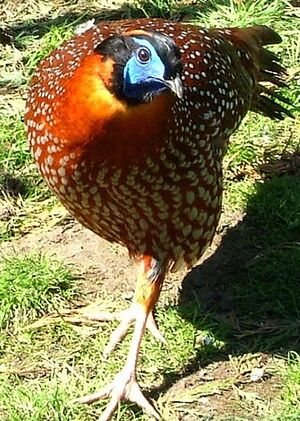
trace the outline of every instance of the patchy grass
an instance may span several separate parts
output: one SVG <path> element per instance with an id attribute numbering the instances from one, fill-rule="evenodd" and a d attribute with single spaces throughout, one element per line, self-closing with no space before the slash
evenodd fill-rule
<path id="1" fill-rule="evenodd" d="M 292 352 L 288 354 L 287 366 L 283 373 L 283 377 L 285 386 L 283 397 L 284 405 L 281 414 L 278 415 L 278 420 L 284 419 L 288 420 L 295 419 L 293 420 L 299 419 L 300 415 L 300 409 L 299 405 L 300 397 L 300 356 L 297 352 Z"/>
<path id="2" fill-rule="evenodd" d="M 27 76 L 28 75 L 31 75 L 35 69 L 37 65 L 41 60 L 52 52 L 55 48 L 73 35 L 74 31 L 74 27 L 76 26 L 77 22 L 73 22 L 73 24 L 69 24 L 65 22 L 59 26 L 50 25 L 47 32 L 45 34 L 39 41 L 36 36 L 28 37 L 28 35 L 20 35 L 18 38 L 18 43 L 20 48 L 24 50 L 24 54 L 23 58 Z"/>
<path id="3" fill-rule="evenodd" d="M 115 17 L 157 16 L 181 20 L 190 20 L 208 26 L 243 26 L 255 24 L 270 24 L 283 38 L 283 44 L 271 47 L 281 58 L 288 71 L 289 88 L 282 91 L 293 102 L 296 119 L 274 122 L 255 114 L 249 114 L 231 141 L 224 163 L 225 181 L 223 238 L 218 249 L 186 278 L 177 304 L 168 305 L 168 299 L 164 299 L 164 306 L 157 311 L 158 322 L 169 343 L 166 347 L 158 344 L 148 335 L 142 346 L 139 374 L 142 387 L 155 399 L 164 419 L 199 419 L 206 416 L 215 419 L 238 419 L 295 420 L 300 418 L 299 297 L 300 237 L 299 153 L 300 137 L 300 87 L 299 83 L 300 39 L 296 24 L 298 9 L 286 0 L 267 1 L 263 0 L 238 2 L 218 0 L 192 2 L 167 0 L 153 0 L 125 6 L 116 2 L 112 12 L 103 1 L 86 2 L 33 0 L 22 3 L 8 0 L 2 8 L 5 45 L 0 45 L 0 127 L 0 242 L 15 241 L 26 233 L 60 224 L 66 215 L 40 178 L 29 154 L 23 127 L 24 102 L 28 80 L 38 62 L 60 43 L 71 35 L 75 27 L 95 15 L 97 19 Z M 7 256 L 0 263 L 0 418 L 7 421 L 34 420 L 92 420 L 97 418 L 106 402 L 88 407 L 70 405 L 73 398 L 101 387 L 120 369 L 125 358 L 130 338 L 126 338 L 113 357 L 105 362 L 101 356 L 111 329 L 105 324 L 89 323 L 77 315 L 81 313 L 69 300 L 82 286 L 63 263 L 44 255 Z M 114 419 L 141 420 L 148 419 L 132 405 L 123 404 Z M 107 297 L 102 297 L 102 307 L 119 308 L 120 302 L 111 303 Z M 256 381 L 251 378 L 252 371 L 258 368 L 264 373 Z M 53 320 L 53 314 L 40 321 L 39 317 L 52 312 L 61 315 Z M 70 307 L 71 320 L 66 315 L 66 307 Z M 83 303 L 87 297 L 81 292 Z"/>
<path id="4" fill-rule="evenodd" d="M 15 325 L 19 322 L 26 323 L 31 319 L 39 317 L 46 313 L 59 307 L 69 299 L 74 293 L 72 288 L 74 280 L 69 270 L 56 261 L 41 255 L 26 255 L 19 257 L 7 257 L 2 259 L 1 263 L 0 286 L 0 299 L 1 303 L 0 314 L 0 328 L 6 328 L 11 323 Z"/>
<path id="5" fill-rule="evenodd" d="M 253 241 L 253 254 L 251 258 L 235 280 L 233 286 L 236 303 L 236 309 L 241 324 L 251 322 L 256 328 L 260 325 L 262 329 L 261 334 L 254 335 L 246 345 L 248 347 L 253 346 L 257 349 L 260 340 L 259 346 L 266 350 L 278 349 L 288 341 L 293 350 L 298 348 L 300 295 L 295 290 L 295 286 L 299 278 L 297 269 L 300 263 L 300 246 L 299 242 L 300 226 L 300 179 L 286 176 L 279 178 L 274 178 L 268 182 L 256 184 L 254 194 L 249 198 L 244 226 L 244 236 L 241 240 L 247 248 Z M 273 335 L 265 335 L 269 328 Z"/>
<path id="6" fill-rule="evenodd" d="M 1 129 L 0 157 L 1 173 L 7 173 L 15 171 L 19 171 L 28 164 L 30 157 L 28 154 L 28 149 L 24 134 L 24 127 L 23 122 L 20 115 L 13 116 L 5 116 L 4 114 L 1 124 Z"/>
<path id="7" fill-rule="evenodd" d="M 72 326 L 61 321 L 55 324 L 47 325 L 38 330 L 22 332 L 17 338 L 7 338 L 3 353 L 2 363 L 0 367 L 4 381 L 0 383 L 0 413 L 4 419 L 37 419 L 92 420 L 105 404 L 104 402 L 92 408 L 70 405 L 69 401 L 78 395 L 86 393 L 102 386 L 121 368 L 127 352 L 130 338 L 126 339 L 115 355 L 107 361 L 103 361 L 102 353 L 104 346 L 108 339 L 109 332 L 105 326 L 94 324 L 87 326 Z M 197 354 L 207 347 L 200 342 L 196 343 L 197 332 L 191 323 L 183 320 L 174 309 L 170 308 L 166 311 L 159 311 L 158 316 L 169 346 L 164 347 L 156 343 L 152 337 L 147 337 L 143 344 L 139 366 L 139 377 L 142 385 L 147 389 L 161 386 L 165 378 L 171 379 L 180 375 L 182 368 L 194 360 Z M 126 409 L 126 419 L 144 419 L 141 413 L 137 413 L 132 406 L 125 405 L 120 410 L 120 416 Z M 217 341 L 213 344 L 209 344 L 210 351 L 219 349 L 223 346 Z M 14 363 L 17 358 L 22 363 L 16 367 Z"/>

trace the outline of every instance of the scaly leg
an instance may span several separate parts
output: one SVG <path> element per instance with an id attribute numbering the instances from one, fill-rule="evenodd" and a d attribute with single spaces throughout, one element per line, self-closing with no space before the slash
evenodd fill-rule
<path id="1" fill-rule="evenodd" d="M 132 305 L 130 309 L 132 314 L 125 319 L 113 334 L 106 349 L 107 352 L 111 351 L 119 340 L 125 335 L 129 324 L 135 319 L 135 325 L 130 347 L 124 367 L 115 377 L 113 381 L 98 392 L 79 398 L 75 402 L 89 404 L 104 398 L 110 397 L 111 399 L 106 409 L 100 418 L 100 421 L 106 421 L 110 420 L 117 407 L 118 403 L 122 400 L 127 400 L 137 404 L 150 415 L 157 419 L 160 418 L 159 414 L 147 400 L 141 391 L 136 379 L 136 369 L 141 340 L 149 319 L 151 325 L 154 321 L 153 316 L 148 317 L 158 299 L 164 277 L 164 272 L 158 268 L 158 263 L 152 258 L 148 256 L 143 256 L 141 264 L 141 268 L 138 274 L 136 289 Z M 133 313 L 134 318 L 130 317 Z"/>
<path id="2" fill-rule="evenodd" d="M 108 356 L 124 338 L 126 335 L 130 326 L 134 323 L 136 319 L 138 314 L 135 307 L 135 302 L 127 309 L 123 311 L 115 313 L 99 312 L 87 312 L 82 314 L 90 320 L 97 321 L 114 321 L 119 320 L 120 322 L 119 326 L 112 332 L 109 342 L 105 348 L 104 353 L 105 356 Z M 161 333 L 158 328 L 152 312 L 151 310 L 146 321 L 146 327 L 153 336 L 157 340 L 163 343 L 167 343 L 164 337 Z"/>

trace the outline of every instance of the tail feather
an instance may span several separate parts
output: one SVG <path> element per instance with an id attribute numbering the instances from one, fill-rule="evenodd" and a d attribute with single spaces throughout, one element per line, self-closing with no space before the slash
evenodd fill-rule
<path id="1" fill-rule="evenodd" d="M 272 96 L 280 101 L 285 103 L 289 105 L 292 105 L 291 101 L 287 98 L 282 95 L 278 92 L 267 87 L 263 85 L 260 85 L 261 93 Z M 286 84 L 284 84 L 284 86 L 289 86 Z"/>
<path id="2" fill-rule="evenodd" d="M 252 98 L 251 111 L 259 112 L 273 119 L 283 119 L 285 115 L 293 117 L 290 111 L 275 100 L 278 100 L 287 104 L 291 104 L 288 100 L 274 90 L 277 87 L 286 87 L 284 80 L 286 76 L 286 69 L 279 63 L 279 59 L 274 53 L 269 51 L 264 48 L 265 45 L 277 44 L 282 41 L 281 37 L 273 30 L 266 26 L 255 26 L 243 29 L 232 29 L 232 40 L 237 46 L 237 48 L 244 52 L 246 51 L 250 54 L 251 60 L 250 67 L 248 62 L 246 67 L 253 77 L 255 83 L 254 92 Z"/>
<path id="3" fill-rule="evenodd" d="M 263 95 L 259 95 L 258 97 L 258 101 L 256 104 L 254 111 L 258 111 L 262 113 L 266 116 L 271 118 L 280 120 L 284 119 L 284 116 L 287 115 L 293 118 L 293 116 L 291 112 L 278 103 L 274 101 L 272 97 L 271 98 Z"/>
<path id="4" fill-rule="evenodd" d="M 273 53 L 265 49 L 261 49 L 261 54 L 259 58 L 259 66 L 261 70 L 262 71 L 258 74 L 259 78 L 263 72 L 267 72 L 275 74 L 279 80 L 285 76 L 286 75 L 286 71 L 284 67 L 278 63 L 278 57 Z M 258 80 L 266 80 L 262 78 Z"/>
<path id="5" fill-rule="evenodd" d="M 279 87 L 287 87 L 287 85 L 279 75 L 273 72 L 272 72 L 265 70 L 261 70 L 258 76 L 259 76 L 259 79 L 258 80 L 262 82 L 268 82 L 273 84 Z"/>

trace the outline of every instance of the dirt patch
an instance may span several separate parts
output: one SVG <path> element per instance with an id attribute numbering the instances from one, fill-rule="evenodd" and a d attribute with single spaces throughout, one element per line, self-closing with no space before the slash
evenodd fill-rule
<path id="1" fill-rule="evenodd" d="M 67 212 L 63 211 L 60 223 L 49 229 L 34 229 L 20 238 L 1 244 L 1 253 L 6 254 L 24 254 L 34 252 L 41 252 L 57 258 L 66 264 L 73 266 L 81 279 L 81 291 L 91 300 L 108 293 L 117 298 L 130 298 L 134 290 L 136 271 L 135 262 L 129 258 L 125 248 L 116 244 L 112 244 L 104 240 L 85 228 L 68 216 Z M 173 274 L 169 274 L 165 281 L 160 303 L 175 302 L 183 280 L 186 274 L 185 269 Z M 230 216 L 223 217 L 217 234 L 214 239 L 212 244 L 199 263 L 205 260 L 215 252 L 228 228 L 234 226 L 243 216 L 237 213 Z M 190 275 L 196 282 L 198 273 L 191 271 Z"/>
<path id="2" fill-rule="evenodd" d="M 257 419 L 261 416 L 266 416 L 268 411 L 273 411 L 277 408 L 278 402 L 278 398 L 281 392 L 280 379 L 275 375 L 270 374 L 274 365 L 274 358 L 266 354 L 258 354 L 254 355 L 249 355 L 249 360 L 246 369 L 238 370 L 231 361 L 220 361 L 209 364 L 205 369 L 201 369 L 194 373 L 176 382 L 168 391 L 162 400 L 171 403 L 181 414 L 180 421 L 192 421 L 201 419 L 228 420 L 238 419 L 249 420 Z M 256 378 L 252 377 L 259 366 L 261 377 Z M 188 409 L 183 407 L 188 403 Z"/>
<path id="3" fill-rule="evenodd" d="M 127 252 L 124 248 L 110 244 L 71 219 L 70 218 L 66 224 L 53 227 L 52 229 L 40 232 L 32 232 L 14 241 L 1 244 L 1 250 L 6 254 L 22 254 L 34 252 L 46 253 L 75 268 L 75 272 L 80 274 L 83 293 L 96 296 L 100 292 L 116 292 L 129 291 L 133 288 L 134 274 L 134 264 L 128 258 Z"/>

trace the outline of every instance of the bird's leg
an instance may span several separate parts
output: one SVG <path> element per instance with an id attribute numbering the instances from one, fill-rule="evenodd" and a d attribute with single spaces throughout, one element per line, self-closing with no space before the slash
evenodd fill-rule
<path id="1" fill-rule="evenodd" d="M 118 404 L 122 400 L 127 400 L 137 404 L 150 415 L 157 419 L 160 418 L 159 414 L 147 400 L 141 391 L 136 379 L 136 368 L 140 346 L 143 334 L 147 325 L 148 317 L 154 306 L 159 296 L 164 278 L 164 273 L 156 268 L 153 263 L 154 259 L 148 256 L 143 256 L 141 263 L 141 268 L 138 274 L 135 293 L 131 309 L 134 314 L 135 325 L 130 347 L 124 367 L 115 377 L 113 381 L 98 392 L 92 394 L 76 400 L 76 402 L 89 404 L 104 398 L 110 397 L 111 399 L 106 409 L 102 415 L 99 421 L 106 421 L 110 420 Z M 150 324 L 154 321 L 150 319 Z M 112 344 L 115 341 L 111 339 Z"/>
<path id="2" fill-rule="evenodd" d="M 136 320 L 139 316 L 139 312 L 137 310 L 137 306 L 134 300 L 131 307 L 123 312 L 121 317 L 119 326 L 113 331 L 110 337 L 109 341 L 104 350 L 104 355 L 107 356 L 114 351 L 117 345 L 123 340 L 127 333 L 129 328 Z M 165 339 L 159 330 L 155 321 L 152 311 L 148 315 L 146 322 L 146 327 L 155 338 L 163 343 L 167 343 Z"/>
<path id="3" fill-rule="evenodd" d="M 148 413 L 158 419 L 159 419 L 159 415 L 157 412 L 147 400 L 141 391 L 136 379 L 136 367 L 141 340 L 145 329 L 147 314 L 143 308 L 137 309 L 137 317 L 133 334 L 126 362 L 122 370 L 115 376 L 114 380 L 101 390 L 92 394 L 83 397 L 76 400 L 77 403 L 84 403 L 89 404 L 105 398 L 110 397 L 111 399 L 108 405 L 100 418 L 100 421 L 106 421 L 110 420 L 117 407 L 118 403 L 122 400 L 126 400 L 135 403 Z"/>
<path id="4" fill-rule="evenodd" d="M 118 312 L 114 313 L 105 312 L 89 311 L 83 313 L 84 316 L 90 320 L 97 321 L 120 321 L 119 326 L 111 333 L 110 339 L 104 350 L 104 355 L 107 356 L 114 351 L 117 345 L 123 340 L 127 333 L 129 328 L 135 321 L 137 317 L 136 300 L 136 296 L 134 296 L 132 304 L 129 308 L 123 311 Z M 163 343 L 167 343 L 164 337 L 159 330 L 153 314 L 153 311 L 151 310 L 148 315 L 146 323 L 146 327 L 153 336 L 157 340 Z M 138 282 L 137 285 L 138 288 Z"/>
<path id="5" fill-rule="evenodd" d="M 103 352 L 104 355 L 107 356 L 114 351 L 117 345 L 123 340 L 127 333 L 129 328 L 135 321 L 137 314 L 135 307 L 135 303 L 133 302 L 129 309 L 116 313 L 106 313 L 84 314 L 89 320 L 104 321 L 112 321 L 119 320 L 120 322 L 119 326 L 111 333 L 110 339 Z M 166 344 L 167 341 L 159 330 L 152 311 L 151 311 L 148 316 L 146 324 L 146 327 L 156 340 Z"/>

